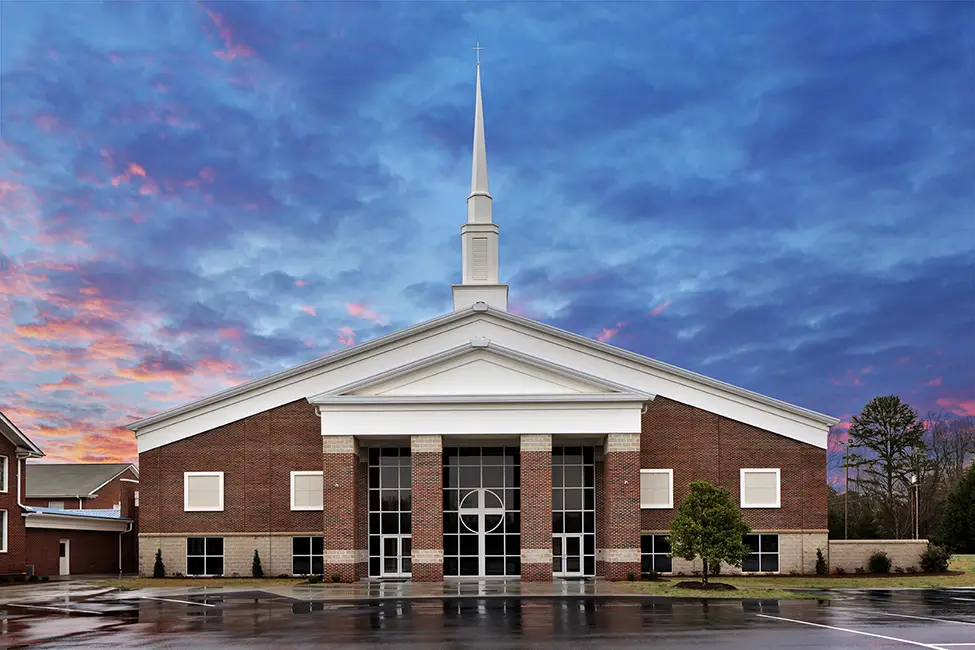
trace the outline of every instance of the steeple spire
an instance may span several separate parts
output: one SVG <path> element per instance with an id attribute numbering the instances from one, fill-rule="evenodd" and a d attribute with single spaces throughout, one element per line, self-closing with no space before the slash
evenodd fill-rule
<path id="1" fill-rule="evenodd" d="M 479 55 L 483 48 L 478 44 L 474 49 L 478 55 L 476 74 L 474 136 L 473 140 L 471 192 L 467 199 L 468 219 L 461 229 L 462 241 L 462 284 L 451 285 L 455 310 L 466 309 L 479 302 L 484 303 L 495 309 L 507 310 L 508 286 L 498 283 L 498 241 L 499 229 L 492 219 L 492 197 L 488 190 L 488 183 Z"/>

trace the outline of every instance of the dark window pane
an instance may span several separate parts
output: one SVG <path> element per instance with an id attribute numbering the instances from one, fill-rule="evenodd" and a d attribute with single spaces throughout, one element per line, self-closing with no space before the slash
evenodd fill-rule
<path id="1" fill-rule="evenodd" d="M 584 566 L 583 571 L 585 575 L 595 575 L 595 560 L 594 556 L 584 556 Z"/>
<path id="2" fill-rule="evenodd" d="M 583 468 L 584 478 L 584 483 L 585 487 L 594 488 L 595 486 L 595 470 L 594 466 L 590 465 Z"/>
<path id="3" fill-rule="evenodd" d="M 564 483 L 565 487 L 579 488 L 583 487 L 582 468 L 578 466 L 567 466 L 564 468 L 565 474 Z"/>
<path id="4" fill-rule="evenodd" d="M 595 532 L 595 513 L 590 511 L 583 514 L 584 522 L 584 532 L 590 533 Z"/>
<path id="5" fill-rule="evenodd" d="M 553 555 L 553 572 L 558 573 L 562 571 L 562 555 Z"/>
<path id="6" fill-rule="evenodd" d="M 376 557 L 372 557 L 369 561 L 369 576 L 380 576 L 380 558 Z"/>
<path id="7" fill-rule="evenodd" d="M 559 487 L 563 487 L 563 482 L 564 468 L 561 466 L 553 466 L 552 471 L 552 478 L 553 488 Z"/>
<path id="8" fill-rule="evenodd" d="M 564 532 L 563 525 L 563 513 L 559 512 L 553 512 L 553 533 L 560 533 Z"/>
<path id="9" fill-rule="evenodd" d="M 459 560 L 459 574 L 463 576 L 475 576 L 479 574 L 478 559 L 477 557 L 461 557 Z"/>
<path id="10" fill-rule="evenodd" d="M 443 484 L 445 488 L 450 487 L 458 487 L 459 478 L 459 468 L 452 466 L 445 466 L 443 469 Z"/>
<path id="11" fill-rule="evenodd" d="M 584 547 L 583 552 L 586 554 L 595 554 L 595 534 L 586 534 L 584 537 Z"/>
<path id="12" fill-rule="evenodd" d="M 779 561 L 778 554 L 761 554 L 760 561 L 761 571 L 768 572 L 777 572 L 779 569 Z"/>
<path id="13" fill-rule="evenodd" d="M 656 553 L 671 553 L 671 547 L 668 535 L 655 535 L 654 544 Z"/>
<path id="14" fill-rule="evenodd" d="M 322 575 L 324 572 L 324 564 L 323 557 L 319 556 L 313 556 L 312 559 L 312 573 L 318 575 Z"/>
<path id="15" fill-rule="evenodd" d="M 411 557 L 405 556 L 402 559 L 402 571 L 405 573 L 412 573 L 412 562 Z"/>
<path id="16" fill-rule="evenodd" d="M 505 474 L 505 487 L 520 487 L 520 467 L 512 466 L 507 466 L 504 468 Z"/>
<path id="17" fill-rule="evenodd" d="M 760 535 L 761 552 L 778 552 L 778 545 L 779 539 L 778 535 L 771 534 Z"/>
<path id="18" fill-rule="evenodd" d="M 369 467 L 369 488 L 380 488 L 379 477 L 379 467 Z"/>
<path id="19" fill-rule="evenodd" d="M 582 494 L 583 490 L 566 488 L 564 498 L 564 509 L 568 511 L 571 510 L 582 510 L 583 506 L 583 501 Z"/>
<path id="20" fill-rule="evenodd" d="M 482 450 L 482 465 L 500 465 L 504 464 L 504 457 L 503 448 L 499 447 L 484 447 Z"/>
<path id="21" fill-rule="evenodd" d="M 404 537 L 401 541 L 401 555 L 405 557 L 411 556 L 412 544 L 412 538 L 408 537 Z"/>
<path id="22" fill-rule="evenodd" d="M 399 479 L 398 480 L 399 470 L 398 466 L 383 466 L 380 470 L 380 477 L 381 483 L 380 487 L 386 489 L 398 487 Z"/>
<path id="23" fill-rule="evenodd" d="M 379 511 L 380 507 L 380 494 L 379 490 L 369 490 L 369 511 Z"/>
<path id="24" fill-rule="evenodd" d="M 651 555 L 641 555 L 641 573 L 646 574 L 653 570 L 653 563 Z"/>
<path id="25" fill-rule="evenodd" d="M 458 576 L 458 559 L 455 557 L 444 557 L 444 574 L 448 576 Z"/>
<path id="26" fill-rule="evenodd" d="M 370 534 L 378 534 L 381 532 L 380 527 L 380 514 L 376 513 L 370 513 L 369 518 L 369 522 L 368 527 Z"/>
<path id="27" fill-rule="evenodd" d="M 553 489 L 552 506 L 553 510 L 564 510 L 564 503 L 563 498 L 564 490 L 560 489 Z"/>
<path id="28" fill-rule="evenodd" d="M 519 464 L 520 458 L 520 451 L 519 447 L 504 447 L 505 464 L 511 464 L 515 465 Z"/>
<path id="29" fill-rule="evenodd" d="M 452 534 L 444 536 L 444 555 L 458 555 L 458 539 L 457 535 Z"/>
<path id="30" fill-rule="evenodd" d="M 566 572 L 573 573 L 578 573 L 581 569 L 581 560 L 579 556 L 566 556 L 565 561 L 565 568 Z"/>
<path id="31" fill-rule="evenodd" d="M 515 535 L 509 534 L 505 536 L 506 542 L 506 554 L 511 555 L 520 555 L 520 535 Z"/>
<path id="32" fill-rule="evenodd" d="M 502 527 L 503 519 L 503 515 L 492 515 L 484 515 L 484 533 L 501 533 L 505 532 Z"/>
<path id="33" fill-rule="evenodd" d="M 478 507 L 478 490 L 474 489 L 467 488 L 459 490 L 459 508 L 463 508 L 465 509 Z"/>
<path id="34" fill-rule="evenodd" d="M 488 534 L 485 538 L 485 555 L 501 555 L 505 554 L 504 536 L 503 534 Z"/>
<path id="35" fill-rule="evenodd" d="M 305 575 L 311 573 L 311 562 L 309 556 L 297 556 L 293 558 L 293 573 L 297 575 Z"/>
<path id="36" fill-rule="evenodd" d="M 382 534 L 397 534 L 399 529 L 398 520 L 399 518 L 397 514 L 382 514 L 382 528 L 381 530 Z"/>
<path id="37" fill-rule="evenodd" d="M 493 467 L 482 467 L 482 487 L 497 489 L 504 487 L 505 475 L 505 468 L 500 466 Z"/>
<path id="38" fill-rule="evenodd" d="M 324 537 L 311 537 L 312 545 L 312 553 L 316 555 L 322 555 L 324 551 Z"/>
<path id="39" fill-rule="evenodd" d="M 511 576 L 516 576 L 520 575 L 520 557 L 507 557 L 505 563 L 506 575 Z"/>
<path id="40" fill-rule="evenodd" d="M 589 464 L 594 463 L 594 448 L 590 446 L 591 447 L 583 447 L 583 459 L 584 463 Z"/>
<path id="41" fill-rule="evenodd" d="M 399 454 L 399 448 L 392 447 L 388 448 L 380 448 L 380 457 L 381 461 L 386 458 L 398 458 Z"/>
<path id="42" fill-rule="evenodd" d="M 480 465 L 480 448 L 473 447 L 471 448 L 460 448 L 459 453 L 461 465 Z"/>
<path id="43" fill-rule="evenodd" d="M 443 523 L 444 533 L 457 533 L 459 529 L 459 516 L 455 513 L 444 513 L 443 518 Z"/>
<path id="44" fill-rule="evenodd" d="M 744 572 L 754 572 L 759 570 L 759 562 L 757 554 L 752 554 L 743 559 L 742 570 Z"/>
<path id="45" fill-rule="evenodd" d="M 474 533 L 478 533 L 480 524 L 478 515 L 461 515 L 461 532 Z"/>
<path id="46" fill-rule="evenodd" d="M 206 574 L 211 575 L 218 576 L 223 574 L 223 557 L 206 557 Z"/>
<path id="47" fill-rule="evenodd" d="M 504 575 L 504 557 L 485 557 L 485 571 L 486 575 L 496 576 L 497 575 Z"/>
<path id="48" fill-rule="evenodd" d="M 380 537 L 377 535 L 369 535 L 369 554 L 373 556 L 380 554 Z"/>
<path id="49" fill-rule="evenodd" d="M 456 511 L 458 507 L 458 491 L 451 489 L 447 490 L 444 490 L 443 503 L 443 509 L 446 511 Z"/>
<path id="50" fill-rule="evenodd" d="M 206 537 L 206 555 L 223 555 L 223 537 Z"/>
<path id="51" fill-rule="evenodd" d="M 369 465 L 377 465 L 379 461 L 379 450 L 376 448 L 370 448 L 369 451 Z"/>
<path id="52" fill-rule="evenodd" d="M 411 467 L 408 460 L 405 466 L 401 465 L 399 471 L 399 487 L 404 488 L 410 488 L 412 484 Z"/>
<path id="53" fill-rule="evenodd" d="M 759 535 L 745 535 L 743 538 L 744 545 L 754 552 L 759 552 Z"/>
<path id="54" fill-rule="evenodd" d="M 510 533 L 521 533 L 520 520 L 520 512 L 507 512 L 504 517 L 505 521 L 504 526 L 505 532 Z"/>
<path id="55" fill-rule="evenodd" d="M 565 512 L 565 533 L 582 533 L 582 512 Z"/>
<path id="56" fill-rule="evenodd" d="M 582 447 L 564 447 L 563 450 L 564 463 L 568 465 L 572 464 L 577 465 L 582 465 Z"/>
<path id="57" fill-rule="evenodd" d="M 400 501 L 399 506 L 401 511 L 411 511 L 412 507 L 411 498 L 412 492 L 409 488 L 404 490 L 400 490 Z"/>
<path id="58" fill-rule="evenodd" d="M 641 553 L 645 554 L 653 552 L 653 535 L 641 535 Z"/>
<path id="59" fill-rule="evenodd" d="M 672 558 L 665 555 L 658 554 L 654 556 L 655 560 L 654 564 L 657 571 L 661 573 L 668 573 L 672 572 Z"/>
<path id="60" fill-rule="evenodd" d="M 508 510 L 521 510 L 520 495 L 520 489 L 509 489 L 505 491 L 505 508 Z"/>
<path id="61" fill-rule="evenodd" d="M 308 537 L 293 537 L 292 549 L 293 555 L 311 555 L 311 539 Z"/>
<path id="62" fill-rule="evenodd" d="M 459 469 L 460 475 L 460 487 L 475 488 L 480 487 L 481 483 L 480 472 L 480 467 L 462 467 Z"/>
<path id="63" fill-rule="evenodd" d="M 459 555 L 466 556 L 478 556 L 479 552 L 478 535 L 461 535 L 459 538 Z"/>
<path id="64" fill-rule="evenodd" d="M 203 557 L 196 556 L 187 558 L 187 575 L 202 575 L 205 569 L 205 565 Z"/>
<path id="65" fill-rule="evenodd" d="M 411 513 L 402 513 L 400 516 L 400 534 L 411 534 Z"/>
<path id="66" fill-rule="evenodd" d="M 204 538 L 200 537 L 189 537 L 187 540 L 187 555 L 204 555 Z"/>
<path id="67" fill-rule="evenodd" d="M 563 462 L 563 447 L 553 447 L 552 452 L 552 465 L 561 465 Z"/>
<path id="68" fill-rule="evenodd" d="M 443 461 L 444 465 L 457 465 L 458 463 L 459 452 L 458 448 L 454 447 L 443 448 Z"/>

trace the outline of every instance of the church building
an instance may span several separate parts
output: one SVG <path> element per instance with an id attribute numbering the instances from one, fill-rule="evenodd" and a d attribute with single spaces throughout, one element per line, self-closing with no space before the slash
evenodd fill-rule
<path id="1" fill-rule="evenodd" d="M 535 581 L 598 576 L 617 581 L 651 571 L 691 575 L 699 566 L 669 556 L 668 528 L 691 481 L 703 479 L 731 490 L 753 532 L 744 539 L 752 550 L 741 571 L 766 573 L 813 572 L 817 548 L 827 549 L 826 447 L 828 430 L 836 419 L 508 312 L 508 286 L 498 279 L 499 228 L 491 216 L 479 64 L 476 81 L 472 179 L 465 222 L 461 228 L 462 282 L 453 286 L 453 312 L 135 422 L 140 472 L 140 573 L 150 575 L 159 549 L 169 575 L 249 575 L 255 549 L 267 574 L 340 576 L 342 580 L 401 579 L 436 581 L 461 577 L 504 577 Z"/>

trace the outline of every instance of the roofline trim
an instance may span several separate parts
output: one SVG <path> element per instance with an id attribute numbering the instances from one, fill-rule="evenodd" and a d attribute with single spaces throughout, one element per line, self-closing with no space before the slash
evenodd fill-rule
<path id="1" fill-rule="evenodd" d="M 28 448 L 28 457 L 44 457 L 46 454 L 1 411 L 0 412 L 0 424 L 4 425 L 0 430 L 6 427 L 15 437 L 19 438 L 22 444 L 20 446 Z"/>

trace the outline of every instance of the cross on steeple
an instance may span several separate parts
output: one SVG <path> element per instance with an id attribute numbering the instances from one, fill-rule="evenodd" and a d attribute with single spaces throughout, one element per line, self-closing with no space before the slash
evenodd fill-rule
<path id="1" fill-rule="evenodd" d="M 476 51 L 477 62 L 478 66 L 480 62 L 479 58 L 479 55 L 481 50 L 486 49 L 478 44 L 480 43 L 476 41 L 476 45 L 471 49 Z"/>

